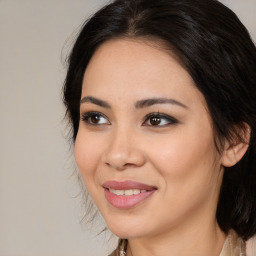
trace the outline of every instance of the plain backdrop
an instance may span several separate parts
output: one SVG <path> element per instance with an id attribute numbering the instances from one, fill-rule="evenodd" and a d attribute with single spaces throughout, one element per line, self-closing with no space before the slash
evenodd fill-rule
<path id="1" fill-rule="evenodd" d="M 65 138 L 65 125 L 63 121 L 64 111 L 61 100 L 61 89 L 65 73 L 64 58 L 70 49 L 73 41 L 80 26 L 85 19 L 107 1 L 101 0 L 0 0 L 0 120 L 1 124 L 0 129 L 0 256 L 103 256 L 112 250 L 115 245 L 115 239 L 110 244 L 104 235 L 96 236 L 92 231 L 81 224 L 80 220 L 83 213 L 81 196 L 76 197 L 80 189 L 75 175 L 72 175 L 74 168 L 69 145 Z M 256 0 L 222 0 L 235 11 L 250 31 L 252 36 L 256 41 Z M 252 244 L 248 250 L 252 251 Z"/>

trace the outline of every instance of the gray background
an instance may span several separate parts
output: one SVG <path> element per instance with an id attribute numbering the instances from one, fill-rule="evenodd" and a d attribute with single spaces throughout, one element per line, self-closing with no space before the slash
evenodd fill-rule
<path id="1" fill-rule="evenodd" d="M 62 58 L 70 49 L 74 37 L 78 28 L 88 15 L 91 14 L 107 1 L 101 0 L 0 0 L 0 123 L 0 221 L 0 256 L 95 256 L 106 255 L 115 245 L 115 239 L 110 244 L 104 235 L 94 237 L 89 229 L 85 229 L 79 222 L 83 213 L 81 196 L 75 197 L 80 190 L 76 177 L 73 173 L 73 160 L 65 136 L 65 122 L 63 122 L 64 109 L 61 102 L 61 88 L 65 73 L 65 68 L 62 63 Z M 222 0 L 235 11 L 250 31 L 252 36 L 256 41 L 256 0 Z"/>

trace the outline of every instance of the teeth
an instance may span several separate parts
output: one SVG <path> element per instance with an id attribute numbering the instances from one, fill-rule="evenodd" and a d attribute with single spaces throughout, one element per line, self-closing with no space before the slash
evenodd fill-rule
<path id="1" fill-rule="evenodd" d="M 140 193 L 141 191 L 138 189 L 134 189 L 133 192 L 134 195 L 136 195 Z"/>
<path id="2" fill-rule="evenodd" d="M 126 195 L 133 195 L 133 190 L 131 189 L 129 190 L 125 190 L 124 193 Z"/>
<path id="3" fill-rule="evenodd" d="M 111 193 L 121 196 L 119 195 L 124 195 L 128 196 L 133 195 L 138 195 L 138 194 L 146 192 L 146 190 L 133 189 L 125 190 L 117 190 L 109 188 L 109 190 Z"/>

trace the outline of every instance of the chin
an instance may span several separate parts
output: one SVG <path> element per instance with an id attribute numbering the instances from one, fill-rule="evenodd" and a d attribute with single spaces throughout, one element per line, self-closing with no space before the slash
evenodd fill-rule
<path id="1" fill-rule="evenodd" d="M 147 231 L 147 230 L 144 229 L 147 228 L 148 230 L 148 226 L 141 220 L 141 221 L 133 219 L 130 218 L 130 219 L 119 217 L 121 218 L 116 217 L 118 218 L 114 218 L 108 221 L 107 222 L 108 227 L 112 233 L 114 233 L 117 237 L 122 238 L 136 238 L 141 237 L 146 235 Z"/>
<path id="2" fill-rule="evenodd" d="M 140 230 L 125 228 L 123 227 L 119 229 L 113 228 L 109 228 L 111 232 L 117 236 L 117 237 L 125 239 L 130 239 L 134 238 L 143 237 L 145 234 L 141 231 L 140 233 Z"/>

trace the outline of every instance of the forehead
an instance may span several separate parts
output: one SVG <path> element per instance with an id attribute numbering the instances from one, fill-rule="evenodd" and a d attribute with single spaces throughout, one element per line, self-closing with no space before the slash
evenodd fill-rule
<path id="1" fill-rule="evenodd" d="M 82 92 L 82 96 L 93 95 L 111 99 L 113 95 L 123 98 L 128 97 L 142 98 L 155 96 L 162 97 L 168 96 L 173 97 L 182 98 L 186 100 L 193 98 L 201 101 L 204 98 L 196 87 L 194 82 L 190 75 L 173 55 L 168 52 L 155 42 L 130 39 L 117 39 L 106 42 L 98 48 L 88 65 L 84 75 Z"/>
<path id="2" fill-rule="evenodd" d="M 148 76 L 151 74 L 153 75 L 152 71 L 171 71 L 173 74 L 179 71 L 183 73 L 183 76 L 193 81 L 189 75 L 182 66 L 178 60 L 178 58 L 171 49 L 167 49 L 163 42 L 151 41 L 144 39 L 136 39 L 122 38 L 120 39 L 113 39 L 106 42 L 99 47 L 94 54 L 91 59 L 86 69 L 85 74 L 90 73 L 90 70 L 96 66 L 97 70 L 102 73 L 113 72 L 118 76 L 118 71 L 129 72 L 135 74 L 136 69 L 138 73 L 142 70 L 145 72 L 140 75 L 142 76 L 146 72 Z"/>

